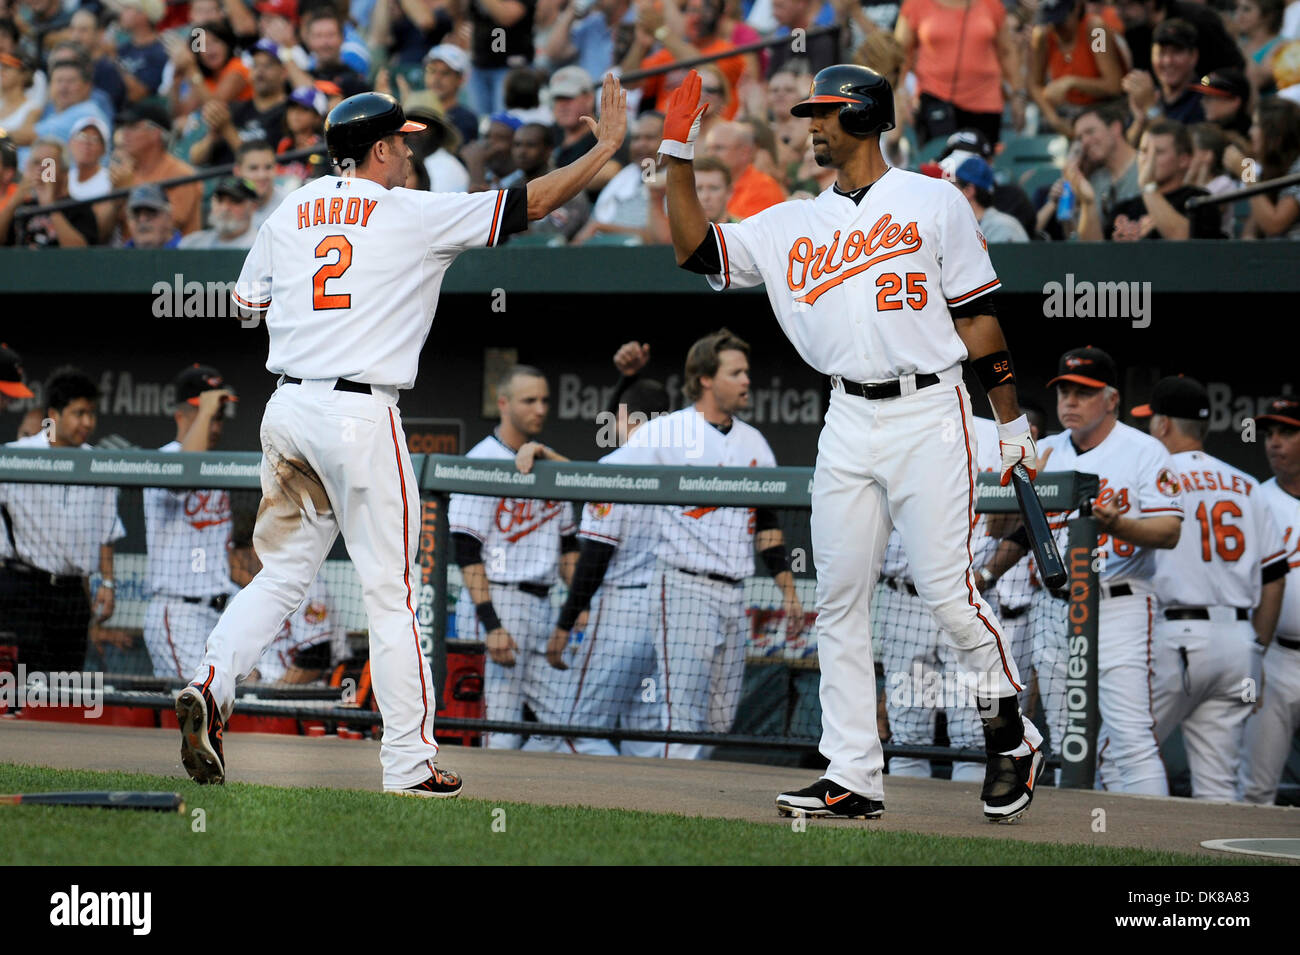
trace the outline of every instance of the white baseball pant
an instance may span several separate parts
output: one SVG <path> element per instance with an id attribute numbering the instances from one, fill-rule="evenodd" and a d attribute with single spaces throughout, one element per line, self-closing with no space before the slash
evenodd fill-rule
<path id="1" fill-rule="evenodd" d="M 567 722 L 572 671 L 561 671 L 550 666 L 545 658 L 546 649 L 557 615 L 549 597 L 526 593 L 509 584 L 490 583 L 492 602 L 502 624 L 516 644 L 514 666 L 498 664 L 485 654 L 484 692 L 485 720 L 523 722 L 525 704 L 540 724 L 562 724 Z M 521 749 L 532 751 L 576 752 L 570 742 L 560 737 L 524 735 L 494 732 L 484 734 L 484 748 Z M 463 588 L 456 608 L 457 632 L 461 639 L 483 641 L 486 635 L 467 589 Z"/>
<path id="2" fill-rule="evenodd" d="M 568 662 L 573 673 L 572 696 L 567 722 L 577 726 L 657 731 L 665 728 L 667 715 L 658 687 L 649 585 L 623 587 L 604 585 L 592 601 L 582 641 L 572 649 Z M 571 741 L 578 752 L 591 755 L 626 755 L 663 756 L 664 744 L 651 741 L 623 741 L 617 746 L 607 739 L 577 738 Z"/>
<path id="3" fill-rule="evenodd" d="M 1022 687 L 995 614 L 977 590 L 971 568 L 975 494 L 975 473 L 970 401 L 957 373 L 945 372 L 939 384 L 892 399 L 870 400 L 833 389 L 821 434 L 813 486 L 811 528 L 817 576 L 817 638 L 821 668 L 822 740 L 819 748 L 830 764 L 824 776 L 854 792 L 882 800 L 883 751 L 876 726 L 876 689 L 870 626 L 872 597 L 891 527 L 898 526 L 918 594 L 954 646 L 956 663 L 1002 698 L 1018 693 Z M 1024 742 L 1012 753 L 1023 756 L 1042 742 L 1031 722 L 1024 719 Z"/>
<path id="4" fill-rule="evenodd" d="M 967 677 L 957 667 L 948 638 L 941 639 L 933 617 L 920 598 L 882 582 L 874 592 L 873 630 L 879 635 L 885 684 L 886 702 L 892 745 L 935 745 L 936 715 L 941 709 L 946 713 L 950 745 L 956 748 L 982 750 L 983 734 Z M 930 778 L 931 760 L 916 757 L 892 756 L 889 760 L 889 775 Z M 955 762 L 952 767 L 952 780 L 982 782 L 986 769 L 982 762 Z"/>
<path id="5" fill-rule="evenodd" d="M 401 789 L 420 783 L 430 775 L 438 750 L 433 731 L 436 700 L 429 663 L 421 652 L 414 589 L 419 585 L 415 560 L 420 530 L 419 494 L 396 404 L 397 389 L 376 388 L 377 395 L 334 390 L 334 378 L 281 385 L 267 403 L 261 426 L 261 500 L 253 542 L 264 567 L 230 602 L 209 638 L 196 683 L 206 681 L 223 715 L 230 715 L 237 680 L 245 678 L 278 633 L 285 618 L 299 605 L 341 530 L 360 580 L 368 617 L 372 687 L 384 721 L 381 757 L 385 789 Z"/>
<path id="6" fill-rule="evenodd" d="M 1239 782 L 1240 798 L 1247 802 L 1266 805 L 1275 804 L 1282 774 L 1291 749 L 1293 736 L 1300 725 L 1300 649 L 1283 646 L 1275 639 L 1263 659 L 1263 684 L 1259 699 L 1260 707 L 1245 723 L 1243 756 Z M 1286 636 L 1287 641 L 1300 642 L 1300 636 Z"/>
<path id="7" fill-rule="evenodd" d="M 222 616 L 205 602 L 200 604 L 188 603 L 179 598 L 159 596 L 150 600 L 146 608 L 143 630 L 143 639 L 151 660 L 155 676 L 184 679 L 186 675 L 194 673 L 204 656 L 206 640 Z"/>
<path id="8" fill-rule="evenodd" d="M 1250 622 L 1236 620 L 1235 608 L 1209 608 L 1210 620 L 1158 620 L 1155 627 L 1153 662 L 1154 679 L 1153 700 L 1157 739 L 1163 744 L 1176 727 L 1181 726 L 1191 774 L 1193 798 L 1231 802 L 1235 800 L 1245 722 L 1255 703 L 1254 687 L 1245 682 L 1251 679 L 1255 634 Z"/>
<path id="9" fill-rule="evenodd" d="M 1028 604 L 1018 608 L 1009 608 L 999 603 L 997 609 L 1005 638 L 1025 687 L 1019 694 L 1021 707 L 1027 711 L 1029 703 L 1031 676 L 1034 671 L 1032 656 L 1032 636 L 1030 628 L 1030 608 Z"/>
<path id="10" fill-rule="evenodd" d="M 655 649 L 658 683 L 667 715 L 665 728 L 672 732 L 702 732 L 725 733 L 731 730 L 739 705 L 743 680 L 748 623 L 744 606 L 744 587 L 683 572 L 660 563 L 651 586 L 652 633 Z M 670 743 L 659 746 L 665 758 L 708 759 L 713 747 L 696 744 Z"/>

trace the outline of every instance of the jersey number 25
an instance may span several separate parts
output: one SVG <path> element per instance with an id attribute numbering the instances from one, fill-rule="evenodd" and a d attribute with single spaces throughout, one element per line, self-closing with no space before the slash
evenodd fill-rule
<path id="1" fill-rule="evenodd" d="M 338 251 L 338 258 L 321 266 L 313 275 L 313 310 L 329 310 L 350 308 L 350 294 L 345 293 L 327 294 L 326 283 L 329 279 L 341 277 L 351 265 L 353 249 L 347 238 L 342 235 L 330 235 L 321 240 L 314 250 L 316 259 L 328 259 L 332 252 Z"/>
<path id="2" fill-rule="evenodd" d="M 877 294 L 876 303 L 878 311 L 902 310 L 905 304 L 897 297 L 903 289 L 904 279 L 896 273 L 884 273 L 877 278 L 876 285 L 879 290 Z M 924 286 L 927 273 L 906 273 L 906 302 L 913 309 L 920 310 L 924 308 L 927 302 L 927 292 Z"/>

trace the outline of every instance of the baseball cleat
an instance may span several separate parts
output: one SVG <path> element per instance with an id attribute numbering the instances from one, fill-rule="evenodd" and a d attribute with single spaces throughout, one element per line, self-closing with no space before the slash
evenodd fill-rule
<path id="1" fill-rule="evenodd" d="M 981 795 L 985 817 L 991 822 L 1000 823 L 1014 822 L 1028 810 L 1033 797 L 1033 790 L 1041 771 L 1043 757 L 1041 751 L 1036 750 L 1029 755 L 1018 757 L 989 754 L 985 780 Z"/>
<path id="2" fill-rule="evenodd" d="M 458 774 L 447 770 L 441 770 L 435 767 L 433 774 L 421 783 L 402 789 L 389 789 L 385 792 L 402 795 L 429 798 L 455 798 L 460 794 L 462 787 L 462 781 Z"/>
<path id="3" fill-rule="evenodd" d="M 190 685 L 184 688 L 177 697 L 175 708 L 182 737 L 181 760 L 190 777 L 199 784 L 224 784 L 224 766 L 223 743 L 224 722 L 209 690 Z"/>
<path id="4" fill-rule="evenodd" d="M 867 819 L 878 818 L 884 811 L 883 803 L 852 792 L 824 777 L 805 789 L 781 794 L 776 798 L 776 805 L 780 814 L 785 816 L 800 815 L 819 817 L 856 819 Z"/>

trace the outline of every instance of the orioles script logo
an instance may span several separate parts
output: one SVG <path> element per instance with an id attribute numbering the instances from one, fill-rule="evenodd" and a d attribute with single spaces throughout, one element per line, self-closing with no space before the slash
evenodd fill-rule
<path id="1" fill-rule="evenodd" d="M 514 543 L 531 533 L 560 514 L 563 507 L 563 501 L 536 501 L 532 499 L 501 499 L 498 503 L 495 519 L 497 528 L 506 536 L 507 541 Z"/>
<path id="2" fill-rule="evenodd" d="M 802 235 L 793 242 L 788 257 L 787 285 L 792 292 L 802 291 L 810 278 L 817 284 L 794 300 L 811 305 L 826 291 L 888 259 L 918 251 L 923 243 L 915 220 L 904 225 L 894 222 L 889 214 L 884 214 L 866 234 L 856 229 L 850 232 L 841 245 L 841 230 L 835 230 L 829 249 L 826 245 L 814 246 L 811 238 Z M 868 258 L 846 269 L 864 256 Z"/>

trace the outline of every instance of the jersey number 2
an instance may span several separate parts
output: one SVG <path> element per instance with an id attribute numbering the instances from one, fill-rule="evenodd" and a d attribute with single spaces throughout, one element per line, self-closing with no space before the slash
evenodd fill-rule
<path id="1" fill-rule="evenodd" d="M 903 289 L 904 279 L 896 273 L 884 273 L 878 277 L 876 284 L 878 289 L 876 302 L 878 311 L 900 310 L 904 307 L 903 302 L 896 297 Z M 924 284 L 926 273 L 906 273 L 906 302 L 912 309 L 919 310 L 924 308 L 927 302 L 927 294 Z"/>
<path id="2" fill-rule="evenodd" d="M 1223 522 L 1224 515 L 1228 514 L 1238 519 L 1242 518 L 1242 511 L 1236 503 L 1226 500 L 1217 502 L 1209 512 L 1208 520 L 1205 502 L 1200 503 L 1195 513 L 1201 529 L 1201 549 L 1203 562 L 1212 561 L 1210 541 L 1212 529 L 1214 540 L 1214 551 L 1224 562 L 1234 562 L 1240 559 L 1245 549 L 1245 536 L 1239 527 Z"/>
<path id="3" fill-rule="evenodd" d="M 336 261 L 322 265 L 313 275 L 313 310 L 326 310 L 350 308 L 350 293 L 326 294 L 326 283 L 329 279 L 341 277 L 348 269 L 352 262 L 352 246 L 346 237 L 341 235 L 330 235 L 321 240 L 314 250 L 316 259 L 328 258 L 331 252 L 338 251 L 338 257 Z"/>

